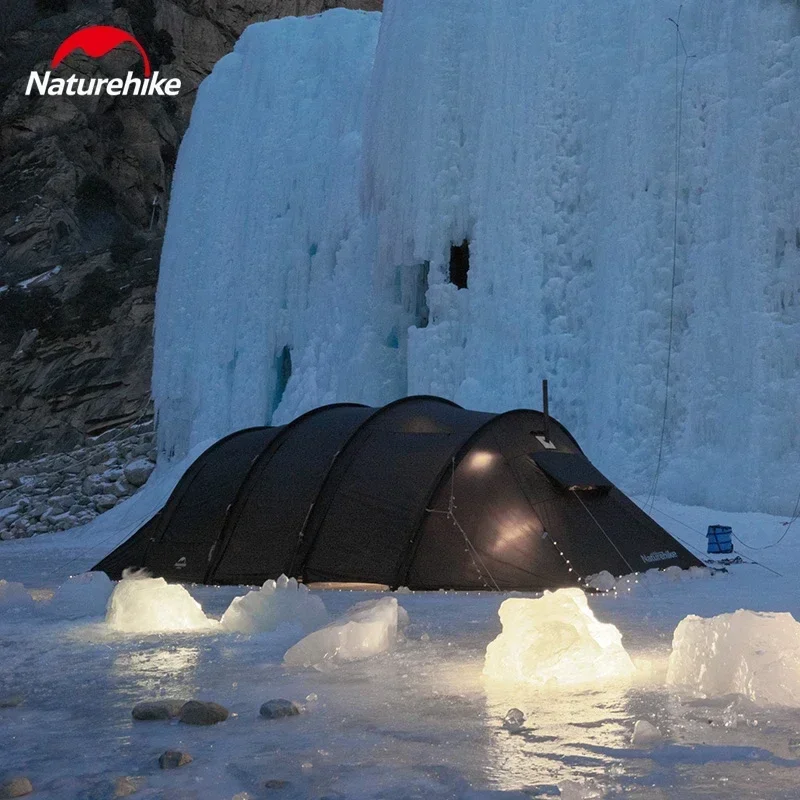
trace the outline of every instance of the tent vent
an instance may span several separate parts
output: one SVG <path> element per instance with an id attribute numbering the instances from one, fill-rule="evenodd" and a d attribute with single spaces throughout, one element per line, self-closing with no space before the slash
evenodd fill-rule
<path id="1" fill-rule="evenodd" d="M 469 243 L 466 239 L 459 245 L 451 245 L 450 251 L 449 274 L 449 281 L 459 289 L 466 289 L 468 285 L 469 257 Z"/>
<path id="2" fill-rule="evenodd" d="M 284 346 L 281 352 L 276 359 L 276 372 L 277 378 L 275 392 L 272 409 L 273 413 L 279 406 L 292 373 L 292 369 L 291 350 L 288 346 Z"/>
<path id="3" fill-rule="evenodd" d="M 577 453 L 557 452 L 549 450 L 529 454 L 532 461 L 560 488 L 571 491 L 589 491 L 598 490 L 607 491 L 613 487 L 609 480 L 593 466 L 583 454 Z"/>

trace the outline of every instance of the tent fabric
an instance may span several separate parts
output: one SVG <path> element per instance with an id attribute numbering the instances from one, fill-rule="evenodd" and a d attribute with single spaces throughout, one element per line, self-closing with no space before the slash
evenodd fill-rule
<path id="1" fill-rule="evenodd" d="M 543 437 L 544 415 L 534 410 L 517 410 L 499 414 L 470 411 L 440 397 L 408 397 L 378 409 L 352 404 L 336 404 L 313 410 L 285 426 L 253 428 L 231 434 L 204 452 L 183 476 L 162 510 L 127 541 L 95 566 L 117 580 L 126 567 L 142 567 L 169 580 L 221 584 L 257 584 L 285 573 L 306 582 L 372 583 L 421 589 L 476 589 L 536 591 L 574 585 L 603 570 L 619 575 L 655 567 L 698 567 L 702 563 L 595 469 L 566 428 L 551 418 L 548 441 Z"/>

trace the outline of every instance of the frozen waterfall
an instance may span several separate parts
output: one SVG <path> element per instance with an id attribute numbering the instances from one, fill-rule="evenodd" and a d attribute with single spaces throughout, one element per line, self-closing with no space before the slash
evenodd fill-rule
<path id="1" fill-rule="evenodd" d="M 794 3 L 700 0 L 684 4 L 679 23 L 689 60 L 676 45 L 677 2 L 650 0 L 386 0 L 383 15 L 334 10 L 317 17 L 253 24 L 202 85 L 177 165 L 157 298 L 154 385 L 162 454 L 177 458 L 198 442 L 244 426 L 286 421 L 316 405 L 345 400 L 379 404 L 409 393 L 438 393 L 474 409 L 538 408 L 540 378 L 550 380 L 552 412 L 571 429 L 596 464 L 629 491 L 648 491 L 653 478 L 662 423 L 672 284 L 676 97 L 682 114 L 671 378 L 660 492 L 684 503 L 786 512 L 794 505 L 800 468 L 800 191 L 796 139 L 800 124 L 800 11 Z M 470 259 L 454 282 L 450 258 L 466 240 Z"/>

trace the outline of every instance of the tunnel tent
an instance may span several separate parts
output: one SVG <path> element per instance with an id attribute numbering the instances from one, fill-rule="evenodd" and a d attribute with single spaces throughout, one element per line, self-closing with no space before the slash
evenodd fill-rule
<path id="1" fill-rule="evenodd" d="M 251 428 L 228 435 L 204 452 L 186 471 L 163 508 L 145 526 L 95 566 L 117 580 L 125 567 L 142 567 L 169 580 L 216 584 L 257 584 L 285 573 L 307 583 L 377 584 L 416 589 L 490 589 L 536 591 L 580 584 L 585 577 L 606 570 L 616 576 L 655 567 L 703 565 L 591 464 L 567 429 L 551 418 L 546 438 L 543 413 L 521 409 L 500 414 L 470 411 L 442 398 L 415 395 L 377 409 L 355 404 L 335 404 L 312 410 L 285 426 Z"/>

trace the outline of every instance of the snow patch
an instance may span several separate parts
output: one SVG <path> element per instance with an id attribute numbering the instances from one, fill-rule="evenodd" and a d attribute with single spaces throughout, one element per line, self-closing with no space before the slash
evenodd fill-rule
<path id="1" fill-rule="evenodd" d="M 308 587 L 283 575 L 277 580 L 267 580 L 259 590 L 252 591 L 241 597 L 234 598 L 230 605 L 221 618 L 221 627 L 227 631 L 250 634 L 274 631 L 282 624 L 298 624 L 306 634 L 325 624 L 328 618 L 328 613 L 322 600 L 311 593 Z"/>
<path id="2" fill-rule="evenodd" d="M 126 577 L 117 584 L 109 601 L 106 622 L 111 629 L 127 633 L 154 633 L 193 630 L 207 630 L 217 627 L 218 623 L 206 617 L 200 605 L 183 586 L 168 583 L 162 578 L 152 578 L 133 575 Z"/>
<path id="3" fill-rule="evenodd" d="M 391 649 L 397 640 L 400 629 L 408 622 L 408 616 L 393 596 L 357 603 L 341 617 L 321 629 L 310 634 L 288 650 L 284 658 L 284 663 L 291 666 L 314 667 L 318 669 L 341 662 L 362 660 Z"/>
<path id="4" fill-rule="evenodd" d="M 711 697 L 740 694 L 755 704 L 800 707 L 800 625 L 790 613 L 757 612 L 741 609 L 735 612 L 707 618 L 690 615 L 680 622 L 674 633 L 666 680 L 668 685 L 685 687 L 702 696 Z"/>
<path id="5" fill-rule="evenodd" d="M 538 685 L 570 685 L 632 676 L 636 669 L 621 643 L 622 635 L 614 625 L 599 622 L 589 607 L 585 595 L 580 589 L 570 588 L 545 593 L 540 599 L 512 598 L 504 601 L 498 610 L 503 632 L 487 647 L 483 673 L 489 679 Z"/>

